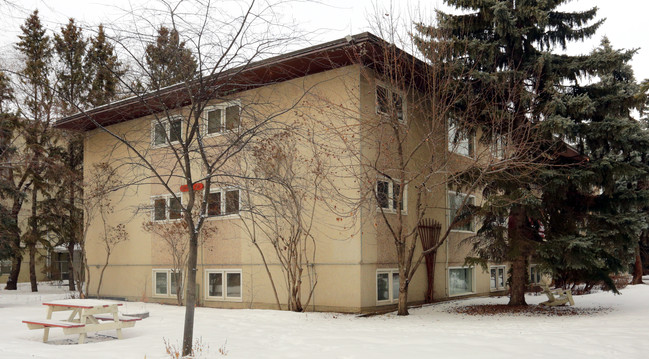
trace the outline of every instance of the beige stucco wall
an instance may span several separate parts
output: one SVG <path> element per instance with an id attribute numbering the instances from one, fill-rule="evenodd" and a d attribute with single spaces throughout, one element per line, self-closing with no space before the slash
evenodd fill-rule
<path id="1" fill-rule="evenodd" d="M 280 111 L 284 108 L 293 107 L 290 111 L 278 117 L 278 121 L 307 127 L 332 171 L 327 175 L 331 188 L 322 191 L 313 215 L 312 240 L 308 242 L 306 253 L 313 254 L 311 271 L 304 272 L 302 299 L 304 303 L 309 295 L 308 284 L 317 281 L 308 310 L 357 311 L 380 310 L 391 306 L 377 303 L 376 270 L 397 268 L 395 248 L 374 203 L 361 199 L 368 183 L 362 174 L 360 162 L 374 156 L 363 124 L 375 116 L 375 80 L 360 66 L 349 66 L 236 94 L 231 100 L 239 100 L 243 111 L 242 120 Z M 126 182 L 138 177 L 141 181 L 111 194 L 115 210 L 109 217 L 110 224 L 125 224 L 130 239 L 114 248 L 103 281 L 100 295 L 148 301 L 175 302 L 175 297 L 155 296 L 153 289 L 153 270 L 172 268 L 169 252 L 160 236 L 143 230 L 143 224 L 151 219 L 151 196 L 165 194 L 166 190 L 158 180 L 147 178 L 149 172 L 135 164 L 128 149 L 105 132 L 95 130 L 88 133 L 85 142 L 85 169 L 87 178 L 94 164 L 105 161 L 111 162 Z M 231 308 L 275 308 L 275 300 L 268 276 L 257 248 L 251 243 L 250 216 L 243 211 L 240 216 L 207 219 L 205 233 L 199 246 L 197 276 L 200 305 Z M 448 241 L 437 251 L 435 276 L 434 299 L 448 298 L 448 268 L 462 266 L 470 248 L 461 241 L 471 233 L 452 233 Z M 109 130 L 128 139 L 154 163 L 163 169 L 172 163 L 168 149 L 150 147 L 152 115 L 142 118 L 110 126 Z M 219 301 L 206 298 L 206 271 L 218 269 L 241 270 L 243 296 L 241 301 Z M 99 239 L 102 231 L 96 219 L 91 223 L 87 245 L 88 260 L 91 270 L 91 294 L 95 294 L 99 272 L 105 260 L 105 252 Z M 425 217 L 440 221 L 445 232 L 448 222 L 447 187 L 437 185 L 425 199 L 430 207 Z M 284 278 L 270 242 L 261 235 L 257 241 L 266 258 L 282 304 L 286 302 L 287 293 Z M 422 262 L 410 285 L 409 298 L 412 303 L 423 302 L 426 288 L 426 269 Z M 489 294 L 489 273 L 474 267 L 474 294 Z M 416 153 L 423 163 L 432 155 L 446 154 L 446 144 L 444 139 Z M 408 191 L 408 214 L 404 223 L 414 226 L 414 191 Z M 304 157 L 308 157 L 312 144 L 298 142 L 297 148 Z M 425 126 L 424 117 L 408 112 L 408 120 L 421 122 L 416 126 Z M 180 188 L 180 178 L 169 178 L 170 188 Z M 432 181 L 443 185 L 445 173 L 435 174 Z M 230 171 L 244 170 L 240 164 L 232 163 Z M 298 169 L 304 171 L 310 167 L 306 164 Z M 476 193 L 476 203 L 482 200 Z M 295 98 L 303 99 L 295 105 Z M 414 258 L 421 252 L 420 245 Z"/>

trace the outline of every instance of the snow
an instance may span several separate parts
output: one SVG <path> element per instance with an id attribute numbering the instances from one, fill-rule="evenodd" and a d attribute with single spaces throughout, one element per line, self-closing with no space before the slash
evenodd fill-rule
<path id="1" fill-rule="evenodd" d="M 646 358 L 649 351 L 649 284 L 626 287 L 619 296 L 604 292 L 575 297 L 576 308 L 587 309 L 605 308 L 595 313 L 575 316 L 535 316 L 513 315 L 473 316 L 454 313 L 452 309 L 458 306 L 481 304 L 505 304 L 506 297 L 474 298 L 436 304 L 410 310 L 411 316 L 398 317 L 394 313 L 363 318 L 354 315 L 333 313 L 296 313 L 267 310 L 235 310 L 196 308 L 195 338 L 200 338 L 204 346 L 203 358 L 421 358 L 425 357 L 454 358 L 504 358 L 511 357 L 534 358 Z M 184 311 L 184 307 L 137 302 L 124 302 L 120 309 L 122 313 L 150 312 L 150 317 L 137 322 L 135 327 L 123 329 L 123 340 L 117 340 L 114 330 L 90 334 L 86 344 L 77 345 L 77 336 L 63 334 L 61 329 L 51 329 L 49 343 L 42 343 L 42 330 L 28 330 L 22 319 L 46 318 L 43 302 L 71 298 L 70 293 L 65 288 L 41 284 L 38 293 L 30 293 L 28 285 L 21 285 L 18 291 L 0 290 L 0 358 L 121 358 L 170 358 L 165 352 L 165 340 L 180 349 Z M 531 305 L 546 300 L 545 296 L 529 295 L 527 300 Z"/>

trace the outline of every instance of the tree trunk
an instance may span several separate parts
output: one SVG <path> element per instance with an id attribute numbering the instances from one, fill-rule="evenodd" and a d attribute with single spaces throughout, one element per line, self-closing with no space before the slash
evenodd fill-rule
<path id="1" fill-rule="evenodd" d="M 109 263 L 110 251 L 108 254 L 107 252 L 106 259 L 105 264 L 104 264 L 100 273 L 97 290 L 97 298 L 100 298 L 100 289 L 102 284 L 104 273 Z"/>
<path id="2" fill-rule="evenodd" d="M 74 256 L 74 251 L 75 245 L 74 241 L 72 241 L 68 243 L 68 248 L 67 246 L 68 252 L 68 268 L 69 266 L 68 272 L 69 290 L 71 291 L 75 291 L 75 279 Z"/>
<path id="3" fill-rule="evenodd" d="M 526 263 L 526 259 L 524 255 L 520 255 L 513 260 L 511 270 L 510 293 L 510 300 L 508 304 L 512 306 L 523 305 L 527 305 L 525 298 L 526 284 L 527 272 Z"/>
<path id="4" fill-rule="evenodd" d="M 509 254 L 512 259 L 510 283 L 510 300 L 508 305 L 512 306 L 521 305 L 527 305 L 525 298 L 527 271 L 526 265 L 527 253 L 525 246 L 525 239 L 527 234 L 526 227 L 527 217 L 524 209 L 521 205 L 516 205 L 511 208 L 508 225 L 509 248 L 508 249 Z"/>
<path id="5" fill-rule="evenodd" d="M 644 284 L 642 279 L 643 271 L 643 266 L 641 257 L 640 252 L 640 248 L 639 243 L 636 247 L 635 252 L 635 261 L 633 273 L 633 278 L 631 284 L 633 285 L 640 284 Z"/>
<path id="6" fill-rule="evenodd" d="M 183 334 L 183 344 L 182 355 L 187 356 L 192 354 L 194 317 L 196 298 L 196 283 L 198 238 L 198 234 L 192 231 L 190 238 L 188 259 L 187 268 L 187 285 L 186 294 L 187 292 L 185 318 Z"/>
<path id="7" fill-rule="evenodd" d="M 29 243 L 29 269 L 30 275 L 31 291 L 37 293 L 38 289 L 35 264 L 36 258 L 36 245 L 35 243 L 31 243 L 30 245 Z"/>
<path id="8" fill-rule="evenodd" d="M 17 290 L 17 282 L 19 275 L 21 267 L 22 261 L 22 254 L 14 251 L 14 256 L 12 260 L 12 268 L 7 280 L 7 284 L 6 285 L 5 290 Z"/>
<path id="9" fill-rule="evenodd" d="M 398 303 L 398 313 L 396 313 L 400 316 L 404 316 L 409 315 L 407 303 L 408 303 L 408 285 L 406 282 L 405 277 L 404 280 L 400 280 L 399 292 Z M 400 274 L 400 279 L 402 278 Z"/>

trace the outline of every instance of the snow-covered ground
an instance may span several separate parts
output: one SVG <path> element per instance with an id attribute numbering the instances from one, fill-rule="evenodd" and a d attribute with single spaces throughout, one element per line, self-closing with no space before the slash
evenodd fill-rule
<path id="1" fill-rule="evenodd" d="M 624 358 L 649 358 L 649 285 L 626 287 L 618 297 L 606 292 L 574 297 L 578 308 L 607 308 L 594 314 L 571 316 L 535 316 L 513 315 L 475 316 L 457 314 L 452 310 L 455 306 L 507 303 L 507 298 L 475 298 L 432 305 L 412 310 L 409 317 L 398 317 L 392 314 L 364 318 L 334 313 L 296 313 L 267 310 L 228 310 L 196 308 L 195 337 L 202 340 L 205 358 L 469 358 Z M 46 310 L 41 302 L 71 297 L 65 289 L 42 284 L 38 293 L 31 293 L 28 286 L 21 286 L 19 291 L 0 290 L 0 358 L 90 358 L 94 359 L 107 358 L 166 358 L 164 339 L 180 348 L 184 308 L 146 303 L 125 302 L 120 311 L 126 313 L 149 311 L 150 317 L 138 322 L 135 327 L 123 329 L 124 340 L 116 340 L 114 331 L 90 334 L 86 344 L 77 345 L 77 336 L 65 336 L 60 329 L 51 329 L 49 343 L 42 343 L 42 330 L 28 330 L 22 319 L 44 319 Z M 528 296 L 528 303 L 535 304 L 545 300 L 545 296 Z"/>

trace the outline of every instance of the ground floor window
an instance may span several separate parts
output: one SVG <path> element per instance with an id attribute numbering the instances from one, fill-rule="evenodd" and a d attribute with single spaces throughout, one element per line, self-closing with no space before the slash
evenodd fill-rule
<path id="1" fill-rule="evenodd" d="M 541 276 L 538 265 L 530 265 L 529 274 L 530 272 L 530 284 L 539 284 L 541 280 Z"/>
<path id="2" fill-rule="evenodd" d="M 159 296 L 176 296 L 179 289 L 182 293 L 182 275 L 181 271 L 170 269 L 157 269 L 153 271 L 154 295 Z"/>
<path id="3" fill-rule="evenodd" d="M 207 270 L 206 273 L 207 282 L 206 291 L 206 298 L 217 300 L 221 300 L 242 301 L 242 274 L 241 270 L 233 269 L 231 270 Z"/>
<path id="4" fill-rule="evenodd" d="M 376 275 L 377 303 L 384 304 L 394 303 L 398 301 L 399 291 L 399 273 L 398 269 L 378 269 Z"/>
<path id="5" fill-rule="evenodd" d="M 470 293 L 474 292 L 473 285 L 473 268 L 449 268 L 448 272 L 449 282 L 449 295 L 458 295 L 463 294 Z"/>
<path id="6" fill-rule="evenodd" d="M 506 266 L 502 265 L 497 266 L 490 266 L 490 289 L 494 291 L 506 290 L 505 283 L 505 274 Z"/>

